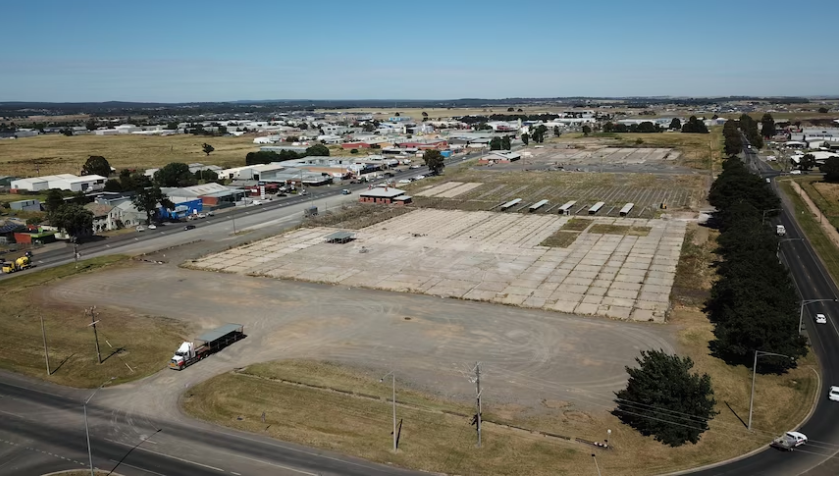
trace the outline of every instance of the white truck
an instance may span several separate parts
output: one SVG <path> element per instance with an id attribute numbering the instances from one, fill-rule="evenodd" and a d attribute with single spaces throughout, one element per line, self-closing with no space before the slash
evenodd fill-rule
<path id="1" fill-rule="evenodd" d="M 776 228 L 776 234 L 779 236 L 785 236 L 786 234 L 785 226 L 783 225 L 777 225 Z"/>
<path id="2" fill-rule="evenodd" d="M 808 439 L 804 434 L 797 432 L 786 432 L 785 434 L 773 440 L 771 446 L 784 451 L 791 451 L 800 446 L 806 444 Z"/>
<path id="3" fill-rule="evenodd" d="M 201 360 L 222 349 L 228 345 L 245 337 L 243 330 L 243 325 L 239 324 L 230 323 L 203 334 L 193 341 L 183 342 L 170 361 L 169 365 L 170 369 L 181 370 L 190 365 Z"/>

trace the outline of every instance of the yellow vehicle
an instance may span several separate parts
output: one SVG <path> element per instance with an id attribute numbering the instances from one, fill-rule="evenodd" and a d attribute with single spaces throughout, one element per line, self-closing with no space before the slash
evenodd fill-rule
<path id="1" fill-rule="evenodd" d="M 18 258 L 13 262 L 2 262 L 2 272 L 5 274 L 9 274 L 26 269 L 30 268 L 32 265 L 29 257 L 23 256 Z"/>

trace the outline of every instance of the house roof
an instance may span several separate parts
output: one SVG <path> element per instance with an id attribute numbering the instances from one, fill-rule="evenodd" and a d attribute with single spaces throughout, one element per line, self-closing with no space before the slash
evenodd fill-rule
<path id="1" fill-rule="evenodd" d="M 108 215 L 114 208 L 113 206 L 95 203 L 90 203 L 85 205 L 85 208 L 92 212 L 95 218 L 103 217 Z"/>

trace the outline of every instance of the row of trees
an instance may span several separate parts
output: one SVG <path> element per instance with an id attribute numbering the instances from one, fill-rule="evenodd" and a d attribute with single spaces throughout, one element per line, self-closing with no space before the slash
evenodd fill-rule
<path id="1" fill-rule="evenodd" d="M 511 143 L 512 139 L 508 134 L 503 137 L 493 137 L 490 142 L 490 150 L 511 150 Z"/>
<path id="2" fill-rule="evenodd" d="M 718 279 L 713 286 L 705 310 L 714 326 L 715 339 L 712 343 L 713 352 L 730 364 L 751 365 L 755 350 L 768 351 L 796 359 L 806 353 L 805 341 L 798 334 L 799 300 L 786 267 L 777 258 L 778 238 L 764 222 L 765 218 L 776 214 L 781 202 L 764 180 L 749 171 L 739 158 L 732 156 L 723 163 L 723 170 L 711 187 L 708 200 L 717 210 L 715 217 L 720 230 L 718 254 L 722 257 L 717 266 Z M 772 356 L 763 363 L 777 370 L 784 370 L 792 365 L 792 361 Z"/>
<path id="3" fill-rule="evenodd" d="M 698 119 L 696 116 L 691 116 L 686 123 L 682 125 L 681 132 L 684 133 L 701 133 L 706 134 L 710 132 L 707 127 L 703 121 Z"/>
<path id="4" fill-rule="evenodd" d="M 265 151 L 251 152 L 246 155 L 246 165 L 265 164 L 282 161 L 298 159 L 308 156 L 330 156 L 330 151 L 324 144 L 317 144 L 308 147 L 305 152 L 299 153 L 288 150 L 280 150 L 279 152 L 271 151 Z"/>
<path id="5" fill-rule="evenodd" d="M 608 122 L 604 124 L 602 129 L 604 133 L 658 133 L 664 131 L 664 128 L 652 122 L 646 121 L 639 124 L 634 124 L 628 125 L 621 123 L 616 123 Z"/>
<path id="6" fill-rule="evenodd" d="M 762 135 L 758 130 L 758 124 L 751 116 L 744 114 L 739 117 L 739 129 L 746 137 L 750 144 L 759 149 L 762 148 L 764 144 Z M 774 120 L 771 127 L 774 129 Z"/>

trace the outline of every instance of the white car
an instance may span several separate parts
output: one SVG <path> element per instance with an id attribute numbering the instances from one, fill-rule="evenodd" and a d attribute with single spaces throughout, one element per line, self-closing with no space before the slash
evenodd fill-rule
<path id="1" fill-rule="evenodd" d="M 413 169 L 417 169 L 421 168 L 421 165 L 412 165 L 408 168 Z"/>
<path id="2" fill-rule="evenodd" d="M 415 177 L 414 176 L 414 180 L 421 180 L 427 178 L 423 175 L 419 175 Z"/>
<path id="3" fill-rule="evenodd" d="M 815 322 L 818 324 L 826 324 L 827 320 L 825 315 L 821 313 L 819 313 L 815 315 Z"/>
<path id="4" fill-rule="evenodd" d="M 203 219 L 207 217 L 207 215 L 203 213 L 199 213 L 198 215 L 197 213 L 197 218 L 199 219 Z"/>
<path id="5" fill-rule="evenodd" d="M 832 401 L 839 401 L 839 387 L 835 386 L 831 386 L 828 397 Z"/>
<path id="6" fill-rule="evenodd" d="M 153 224 L 150 224 L 148 227 L 148 229 L 152 230 L 157 229 L 157 226 Z"/>
<path id="7" fill-rule="evenodd" d="M 252 205 L 261 205 L 264 203 L 260 200 L 254 200 L 252 203 Z"/>
<path id="8" fill-rule="evenodd" d="M 806 443 L 808 439 L 804 434 L 797 432 L 787 432 L 786 435 L 787 438 L 792 441 L 795 448 Z"/>

